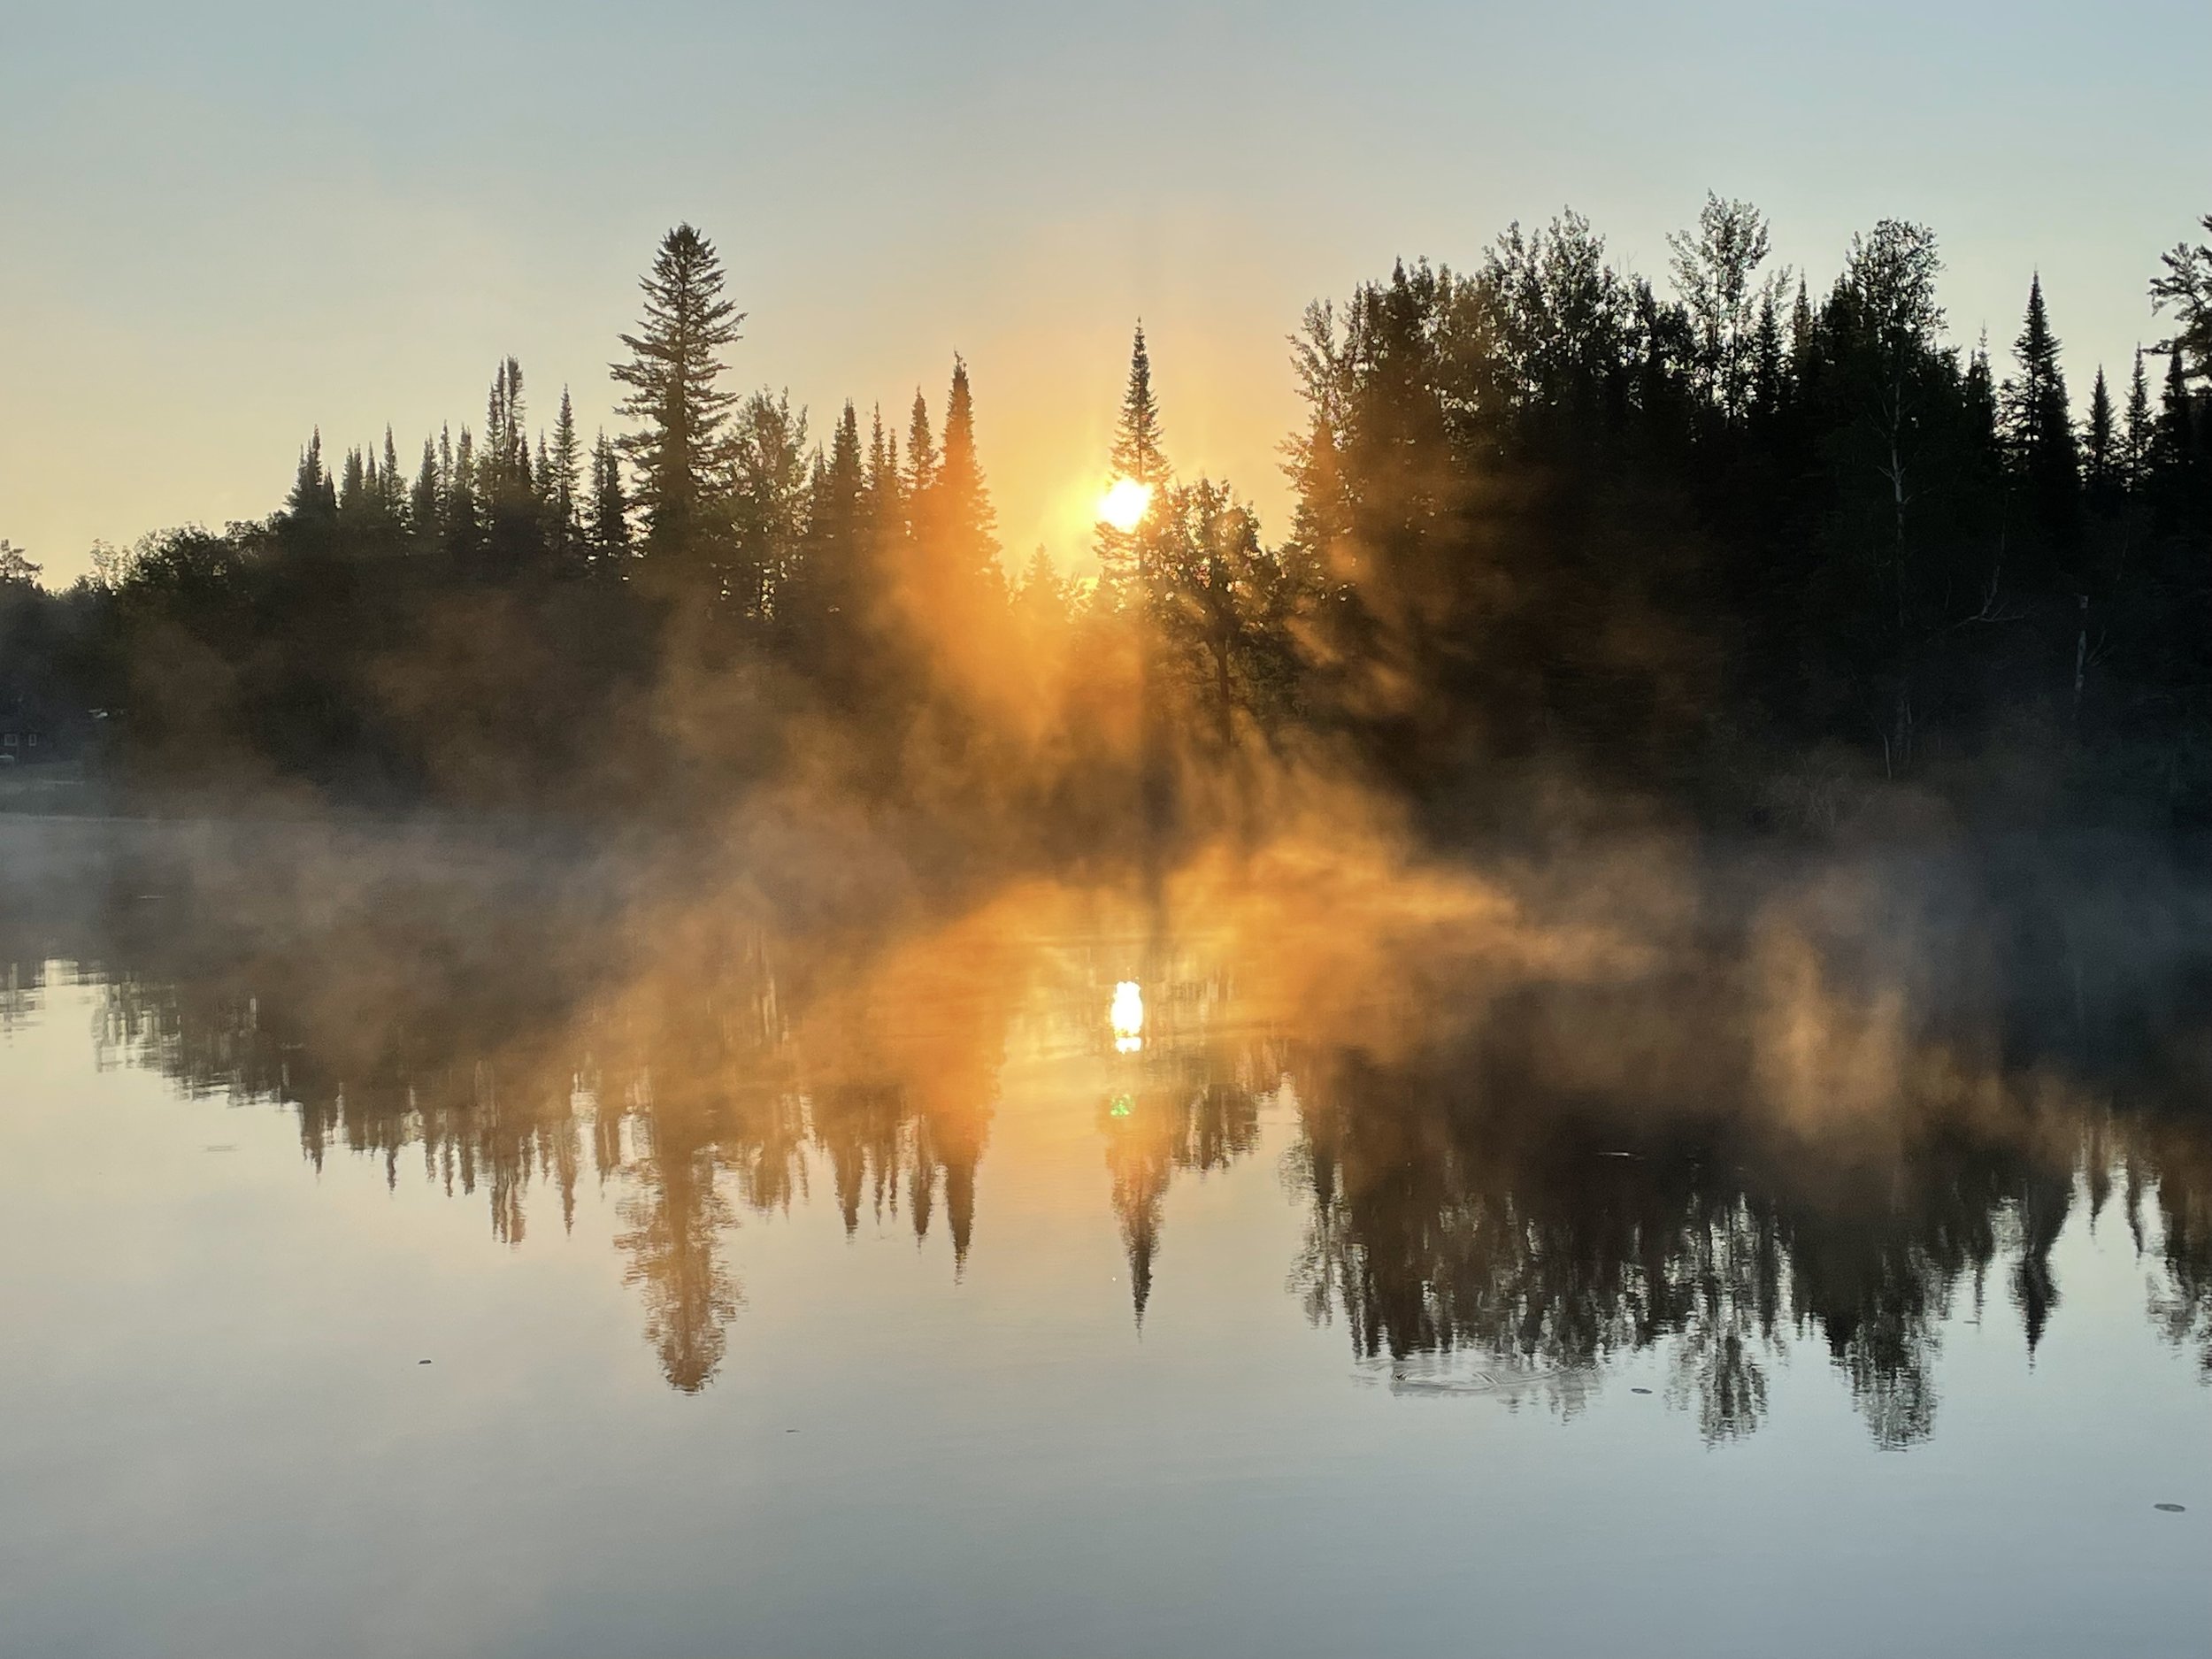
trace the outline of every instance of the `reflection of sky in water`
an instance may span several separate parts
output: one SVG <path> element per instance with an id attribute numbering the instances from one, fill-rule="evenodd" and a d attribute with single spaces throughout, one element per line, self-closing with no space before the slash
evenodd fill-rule
<path id="1" fill-rule="evenodd" d="M 2115 1106 L 2152 1068 L 2138 1035 L 2124 1067 L 2088 1039 L 2025 1058 L 1988 1035 L 1950 975 L 1871 972 L 1811 904 L 1747 931 L 1740 992 L 1671 979 L 1647 910 L 1630 937 L 1585 914 L 1394 888 L 1357 928 L 1305 895 L 1310 920 L 1217 894 L 1199 933 L 1064 895 L 1018 896 L 864 955 L 824 961 L 694 904 L 630 948 L 488 913 L 458 935 L 441 904 L 418 932 L 401 899 L 232 933 L 182 903 L 110 916 L 87 977 L 19 970 L 0 1040 L 0 1254 L 31 1267 L 0 1280 L 0 1624 L 29 1651 L 537 1651 L 1313 1652 L 1863 1651 L 1870 1601 L 1900 1651 L 2173 1651 L 2201 1632 L 2201 1525 L 2212 1507 L 2204 1253 L 2212 1159 L 2185 1112 Z M 2118 1030 L 2092 957 L 2038 1029 Z"/>

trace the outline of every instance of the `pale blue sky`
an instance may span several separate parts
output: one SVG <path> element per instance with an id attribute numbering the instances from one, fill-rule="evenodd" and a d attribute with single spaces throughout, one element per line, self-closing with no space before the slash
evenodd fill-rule
<path id="1" fill-rule="evenodd" d="M 2212 6 L 2197 0 L 1770 6 L 1740 4 L 1041 5 L 387 4 L 369 7 L 0 0 L 0 530 L 65 579 L 83 567 L 91 540 L 268 511 L 311 424 L 334 447 L 396 431 L 405 455 L 440 419 L 476 422 L 495 358 L 519 354 L 541 419 L 567 380 L 589 425 L 612 405 L 605 369 L 658 232 L 687 217 L 718 239 L 749 324 L 731 360 L 737 383 L 787 385 L 823 426 L 846 395 L 902 411 L 918 380 L 938 399 L 956 349 L 975 373 L 985 457 L 1010 549 L 1079 552 L 1135 315 L 1151 333 L 1175 461 L 1231 476 L 1280 520 L 1275 447 L 1296 416 L 1283 342 L 1303 306 L 1418 252 L 1466 265 L 1509 219 L 1542 219 L 1568 202 L 1594 218 L 1623 263 L 1654 276 L 1708 188 L 1758 201 L 1774 218 L 1778 257 L 1826 280 L 1855 229 L 1892 214 L 1933 224 L 1950 263 L 1943 293 L 1958 337 L 2008 342 L 2039 265 L 2078 393 L 2155 330 L 2143 293 L 2157 257 L 2212 207 L 2203 109 L 2212 74 Z"/>

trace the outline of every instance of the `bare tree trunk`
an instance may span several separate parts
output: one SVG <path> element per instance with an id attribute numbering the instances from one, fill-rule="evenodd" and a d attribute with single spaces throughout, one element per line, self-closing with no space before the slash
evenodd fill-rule
<path id="1" fill-rule="evenodd" d="M 2086 616 L 2089 606 L 2088 595 L 2078 595 L 2080 616 L 2073 680 L 2072 718 L 2075 734 L 2078 739 L 2088 654 L 2086 633 Z"/>

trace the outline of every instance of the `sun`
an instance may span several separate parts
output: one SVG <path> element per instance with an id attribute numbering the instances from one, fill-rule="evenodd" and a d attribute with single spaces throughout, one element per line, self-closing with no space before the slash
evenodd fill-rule
<path id="1" fill-rule="evenodd" d="M 1134 530 L 1148 511 L 1153 494 L 1152 487 L 1125 478 L 1115 480 L 1098 503 L 1097 514 L 1101 521 L 1125 534 Z"/>

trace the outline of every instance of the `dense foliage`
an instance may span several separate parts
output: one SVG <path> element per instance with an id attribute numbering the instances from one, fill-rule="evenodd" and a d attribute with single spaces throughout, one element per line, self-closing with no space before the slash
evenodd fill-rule
<path id="1" fill-rule="evenodd" d="M 311 439 L 288 500 L 265 521 L 154 535 L 59 595 L 19 550 L 0 544 L 0 704 L 65 731 L 127 787 L 297 790 L 350 803 L 689 813 L 795 780 L 937 823 L 1025 824 L 1038 845 L 1110 846 L 1147 803 L 1188 823 L 1253 810 L 1256 776 L 1289 755 L 1320 755 L 1422 803 L 1460 810 L 1540 771 L 1736 820 L 1832 818 L 1837 780 L 1905 780 L 2037 812 L 2093 803 L 2153 823 L 2201 821 L 2212 799 L 2212 246 L 2166 254 L 2149 297 L 2171 333 L 2076 403 L 2039 280 L 2005 358 L 1947 339 L 1933 234 L 1890 220 L 1857 237 L 1825 291 L 1771 265 L 1766 223 L 1747 204 L 1714 199 L 1672 247 L 1668 291 L 1617 268 L 1582 218 L 1506 232 L 1470 273 L 1417 262 L 1307 315 L 1295 355 L 1310 420 L 1287 448 L 1297 506 L 1279 546 L 1228 484 L 1178 478 L 1141 332 L 1111 461 L 1155 494 L 1133 531 L 1100 526 L 1096 581 L 1071 581 L 1042 549 L 1008 576 L 976 442 L 973 388 L 957 360 L 941 411 L 918 393 L 904 426 L 847 403 L 819 442 L 787 396 L 720 386 L 740 324 L 711 242 L 687 225 L 663 240 L 616 374 L 630 432 L 585 442 L 564 389 L 550 433 L 532 434 L 521 365 L 498 365 L 481 429 L 441 432 L 406 468 L 391 435 L 334 464 Z"/>

